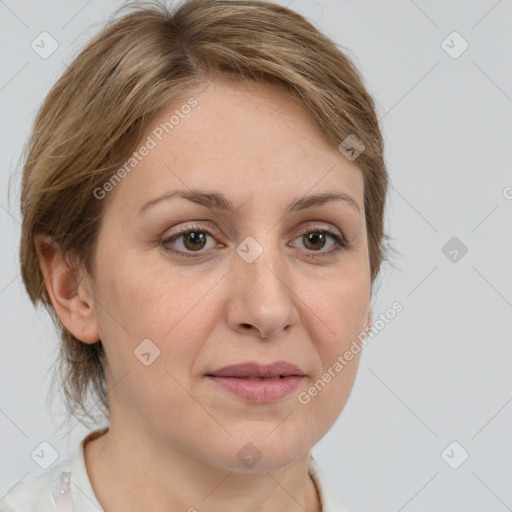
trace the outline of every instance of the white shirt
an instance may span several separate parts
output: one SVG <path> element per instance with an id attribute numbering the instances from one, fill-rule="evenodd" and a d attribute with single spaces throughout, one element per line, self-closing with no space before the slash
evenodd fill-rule
<path id="1" fill-rule="evenodd" d="M 49 469 L 44 473 L 29 480 L 20 482 L 5 495 L 6 491 L 0 494 L 5 498 L 0 501 L 0 512 L 104 512 L 95 495 L 86 469 L 84 457 L 84 444 L 89 440 L 103 433 L 103 429 L 87 434 L 75 452 L 64 461 Z M 334 493 L 329 489 L 326 479 L 311 455 L 308 470 L 317 488 L 323 512 L 349 512 Z"/>

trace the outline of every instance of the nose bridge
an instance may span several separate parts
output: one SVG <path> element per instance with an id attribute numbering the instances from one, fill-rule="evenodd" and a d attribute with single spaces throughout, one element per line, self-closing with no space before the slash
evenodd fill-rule
<path id="1" fill-rule="evenodd" d="M 275 233 L 272 232 L 268 233 L 259 233 L 257 237 L 249 236 L 244 239 L 236 249 L 238 257 L 237 268 L 240 272 L 247 273 L 253 287 L 259 286 L 268 287 L 268 293 L 274 293 L 277 291 L 284 291 L 280 288 L 285 287 L 283 281 L 287 279 L 288 271 L 286 267 L 285 256 L 282 252 L 279 242 L 275 238 Z"/>
<path id="2" fill-rule="evenodd" d="M 287 256 L 284 251 L 285 247 L 279 225 L 282 220 L 280 207 L 270 206 L 263 201 L 247 213 L 240 226 L 242 230 L 238 233 L 244 236 L 236 248 L 237 254 L 242 261 L 238 261 L 240 270 L 246 270 L 250 273 L 257 273 L 261 279 L 275 280 L 279 281 L 278 276 L 284 279 L 288 279 L 289 267 L 287 260 Z"/>
<path id="3" fill-rule="evenodd" d="M 232 299 L 237 305 L 236 323 L 253 326 L 260 331 L 263 336 L 267 336 L 296 322 L 298 316 L 295 307 L 290 273 L 286 261 L 286 257 L 283 253 L 276 238 L 275 233 L 271 232 L 246 237 L 239 245 L 236 250 L 237 254 L 233 268 L 234 276 L 234 282 L 232 292 Z"/>

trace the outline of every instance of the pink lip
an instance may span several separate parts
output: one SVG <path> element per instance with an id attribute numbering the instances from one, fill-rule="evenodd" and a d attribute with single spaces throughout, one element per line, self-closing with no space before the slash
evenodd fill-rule
<path id="1" fill-rule="evenodd" d="M 279 361 L 268 365 L 263 365 L 251 362 L 224 367 L 206 375 L 210 379 L 228 391 L 242 398 L 258 403 L 267 403 L 276 401 L 291 393 L 298 387 L 305 375 L 298 367 L 283 361 Z"/>

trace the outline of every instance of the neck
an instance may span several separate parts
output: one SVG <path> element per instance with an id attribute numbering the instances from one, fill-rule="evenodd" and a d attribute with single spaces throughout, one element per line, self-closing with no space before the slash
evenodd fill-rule
<path id="1" fill-rule="evenodd" d="M 309 453 L 283 469 L 268 471 L 244 473 L 220 467 L 186 453 L 175 446 L 169 446 L 152 436 L 134 436 L 132 430 L 118 429 L 111 423 L 109 430 L 103 435 L 88 442 L 84 448 L 85 463 L 96 497 L 105 512 L 120 510 L 127 512 L 150 509 L 154 512 L 201 512 L 205 510 L 212 512 L 278 512 L 321 512 L 321 504 L 315 485 L 308 472 Z"/>

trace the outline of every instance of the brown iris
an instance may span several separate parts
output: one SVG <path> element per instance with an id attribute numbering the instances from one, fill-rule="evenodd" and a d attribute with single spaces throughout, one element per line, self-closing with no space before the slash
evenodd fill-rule
<path id="1" fill-rule="evenodd" d="M 193 231 L 183 235 L 184 245 L 187 249 L 193 251 L 202 249 L 206 243 L 206 233 L 198 231 Z"/>
<path id="2" fill-rule="evenodd" d="M 326 240 L 325 234 L 313 233 L 309 233 L 304 235 L 303 236 L 303 240 L 307 248 L 316 249 L 322 249 L 325 244 L 325 238 Z M 308 243 L 310 245 L 308 248 Z"/>

